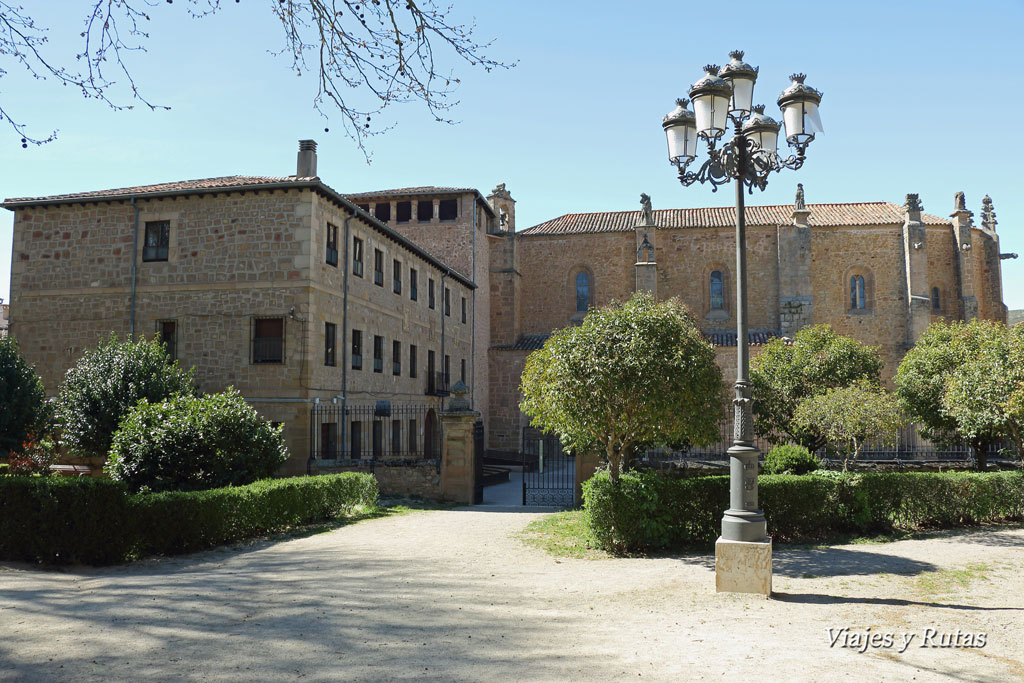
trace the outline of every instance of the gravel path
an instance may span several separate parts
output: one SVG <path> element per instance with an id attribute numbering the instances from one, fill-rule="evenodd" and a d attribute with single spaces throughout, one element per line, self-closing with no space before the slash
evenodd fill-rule
<path id="1" fill-rule="evenodd" d="M 468 511 L 428 511 L 367 521 L 314 536 L 101 569 L 41 570 L 23 565 L 0 565 L 0 681 L 186 680 L 310 681 L 586 681 L 731 679 L 736 680 L 937 680 L 1004 681 L 1024 678 L 1024 527 L 1003 527 L 881 545 L 840 546 L 824 549 L 776 549 L 775 598 L 715 593 L 712 556 L 652 559 L 559 560 L 522 544 L 514 535 L 539 514 Z M 967 633 L 986 633 L 985 647 L 936 647 L 959 629 L 961 646 Z M 880 645 L 860 653 L 845 634 L 880 633 Z M 915 636 L 901 654 L 904 634 Z"/>

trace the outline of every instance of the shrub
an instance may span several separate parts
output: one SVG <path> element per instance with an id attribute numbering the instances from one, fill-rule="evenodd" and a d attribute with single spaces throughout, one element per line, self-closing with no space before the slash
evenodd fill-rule
<path id="1" fill-rule="evenodd" d="M 123 484 L 104 479 L 17 477 L 0 477 L 0 559 L 56 564 L 71 563 L 106 565 L 148 554 L 169 554 L 193 551 L 339 516 L 358 506 L 375 507 L 379 491 L 374 476 L 357 472 L 342 474 L 260 481 L 247 486 L 202 491 L 131 495 Z"/>
<path id="2" fill-rule="evenodd" d="M 803 446 L 793 445 L 782 445 L 774 448 L 766 455 L 762 470 L 764 474 L 788 474 L 801 475 L 819 469 L 821 465 L 820 459 Z"/>
<path id="3" fill-rule="evenodd" d="M 281 429 L 272 427 L 250 407 L 235 389 L 223 393 L 199 397 L 179 395 L 159 403 L 151 403 L 144 399 L 126 416 L 114 438 L 105 470 L 113 479 L 125 482 L 133 490 L 147 489 L 152 491 L 195 490 L 247 484 L 273 475 L 288 456 Z"/>
<path id="4" fill-rule="evenodd" d="M 825 541 L 853 533 L 872 533 L 937 528 L 1024 519 L 1024 473 L 1017 471 L 984 473 L 844 473 L 823 471 L 808 476 L 770 475 L 759 477 L 759 500 L 767 520 L 769 533 L 776 541 Z M 600 472 L 583 484 L 586 519 L 595 539 L 604 548 L 617 553 L 653 550 L 677 550 L 692 547 L 709 547 L 719 535 L 721 517 L 729 502 L 728 477 L 722 476 L 679 479 L 659 472 L 624 473 L 616 487 L 605 472 Z"/>
<path id="5" fill-rule="evenodd" d="M 48 409 L 42 382 L 21 355 L 16 340 L 12 337 L 0 338 L 0 457 L 18 448 L 28 439 L 30 433 L 45 429 L 48 418 Z"/>
<path id="6" fill-rule="evenodd" d="M 36 474 L 47 476 L 51 473 L 49 467 L 58 461 L 59 455 L 56 444 L 53 438 L 48 436 L 37 436 L 30 432 L 21 448 L 9 454 L 9 474 L 14 475 L 31 475 Z"/>
<path id="7" fill-rule="evenodd" d="M 120 341 L 113 335 L 95 349 L 87 351 L 73 368 L 69 370 L 60 389 L 57 404 L 57 416 L 63 427 L 63 442 L 74 453 L 89 457 L 106 457 L 113 437 L 121 421 L 140 400 L 159 402 L 175 394 L 195 395 L 192 372 L 179 369 L 176 362 L 171 362 L 163 345 L 154 340 Z"/>
<path id="8" fill-rule="evenodd" d="M 97 478 L 31 477 L 0 477 L 0 559 L 57 564 L 78 563 L 102 565 L 119 562 L 126 556 L 131 540 L 126 521 L 130 520 L 125 487 L 117 482 Z"/>

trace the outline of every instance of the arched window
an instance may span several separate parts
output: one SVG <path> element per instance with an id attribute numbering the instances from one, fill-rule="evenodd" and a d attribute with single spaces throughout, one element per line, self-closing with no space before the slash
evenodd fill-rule
<path id="1" fill-rule="evenodd" d="M 724 284 L 723 275 L 720 270 L 713 270 L 710 275 L 710 310 L 724 310 Z"/>
<path id="2" fill-rule="evenodd" d="M 590 300 L 590 282 L 588 274 L 582 271 L 576 275 L 575 283 L 576 291 L 576 312 L 581 312 L 585 313 L 588 309 Z"/>
<path id="3" fill-rule="evenodd" d="M 940 291 L 938 287 L 933 287 L 931 291 L 931 295 L 932 309 L 936 311 L 941 310 L 941 306 Z"/>
<path id="4" fill-rule="evenodd" d="M 866 298 L 865 281 L 863 275 L 856 275 L 850 277 L 850 309 L 866 309 Z"/>

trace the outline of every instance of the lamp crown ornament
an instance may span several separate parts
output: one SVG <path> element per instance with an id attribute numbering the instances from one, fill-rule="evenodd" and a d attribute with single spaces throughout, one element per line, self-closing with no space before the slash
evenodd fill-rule
<path id="1" fill-rule="evenodd" d="M 763 104 L 759 104 L 757 105 L 753 105 L 752 109 L 754 113 L 760 114 L 764 114 L 765 109 L 765 105 Z"/>

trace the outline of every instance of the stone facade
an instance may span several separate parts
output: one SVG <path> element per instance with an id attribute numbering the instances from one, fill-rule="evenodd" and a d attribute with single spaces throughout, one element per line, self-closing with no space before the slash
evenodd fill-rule
<path id="1" fill-rule="evenodd" d="M 283 178 L 234 177 L 52 197 L 8 200 L 4 206 L 15 211 L 13 255 L 11 330 L 51 394 L 82 352 L 113 332 L 122 338 L 163 333 L 180 364 L 195 368 L 200 390 L 211 393 L 233 385 L 268 420 L 283 423 L 291 456 L 282 473 L 305 473 L 318 426 L 309 424 L 314 401 L 371 402 L 380 400 L 424 404 L 436 414 L 442 409 L 445 380 L 433 382 L 450 357 L 450 380 L 457 381 L 472 359 L 474 336 L 471 323 L 474 286 L 471 280 L 382 223 L 370 217 L 315 178 L 292 176 Z M 352 362 L 353 331 L 362 334 L 361 370 Z M 411 376 L 411 346 L 417 347 L 417 376 Z M 410 286 L 411 270 L 417 271 L 418 289 L 415 301 Z M 435 379 L 428 376 L 428 353 L 435 357 Z M 428 282 L 437 286 L 433 307 L 428 300 Z M 445 312 L 444 288 L 450 290 L 451 307 Z M 461 300 L 467 300 L 467 322 L 462 323 Z M 380 360 L 375 362 L 375 337 L 379 337 Z M 357 267 L 357 239 L 362 259 Z"/>

